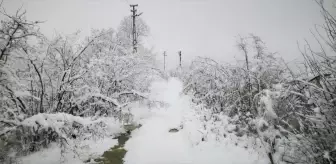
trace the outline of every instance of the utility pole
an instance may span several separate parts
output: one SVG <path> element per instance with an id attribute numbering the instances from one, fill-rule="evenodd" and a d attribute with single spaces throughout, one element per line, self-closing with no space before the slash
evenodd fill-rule
<path id="1" fill-rule="evenodd" d="M 132 40 L 133 48 L 133 53 L 136 53 L 137 51 L 137 40 L 136 25 L 136 17 L 141 15 L 143 13 L 137 14 L 137 10 L 135 8 L 139 5 L 137 4 L 134 5 L 130 5 L 131 9 L 132 7 L 131 13 L 132 11 L 132 23 L 133 21 L 132 30 L 132 38 L 133 36 Z"/>
<path id="2" fill-rule="evenodd" d="M 166 52 L 165 50 L 163 54 L 164 58 L 164 71 L 166 68 L 166 55 L 167 57 Z"/>
<path id="3" fill-rule="evenodd" d="M 181 68 L 181 57 L 182 55 L 180 50 L 179 53 L 179 64 Z"/>

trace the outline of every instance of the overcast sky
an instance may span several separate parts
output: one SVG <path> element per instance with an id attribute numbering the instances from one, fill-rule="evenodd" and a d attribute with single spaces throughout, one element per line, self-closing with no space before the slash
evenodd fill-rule
<path id="1" fill-rule="evenodd" d="M 85 34 L 89 34 L 90 28 L 106 28 L 111 27 L 116 28 L 123 17 L 130 15 L 130 9 L 129 4 L 139 3 L 138 11 L 143 12 L 141 16 L 149 26 L 151 30 L 151 35 L 146 39 L 147 45 L 154 48 L 155 52 L 160 53 L 165 50 L 168 55 L 168 67 L 171 68 L 175 67 L 177 63 L 177 51 L 182 50 L 183 56 L 183 61 L 189 61 L 196 56 L 205 56 L 226 62 L 232 62 L 234 58 L 241 56 L 235 46 L 237 36 L 252 33 L 261 37 L 265 42 L 271 51 L 276 51 L 288 61 L 290 61 L 300 56 L 298 51 L 296 42 L 304 39 L 313 40 L 309 30 L 313 30 L 315 24 L 323 24 L 319 9 L 313 0 L 4 0 L 4 6 L 9 13 L 13 12 L 22 5 L 27 11 L 27 17 L 31 20 L 44 20 L 48 21 L 41 26 L 41 31 L 50 37 L 55 31 L 67 34 L 80 30 Z"/>

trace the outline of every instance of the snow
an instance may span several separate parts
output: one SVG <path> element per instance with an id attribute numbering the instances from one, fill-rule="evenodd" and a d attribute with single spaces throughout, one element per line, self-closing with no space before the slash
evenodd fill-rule
<path id="1" fill-rule="evenodd" d="M 273 118 L 277 118 L 277 114 L 275 112 L 273 108 L 272 97 L 271 97 L 274 92 L 272 92 L 269 90 L 264 90 L 265 95 L 262 95 L 260 99 L 260 103 L 261 101 L 265 106 L 265 110 L 264 112 L 259 110 L 259 115 L 263 115 L 268 118 L 270 119 Z"/>
<path id="2" fill-rule="evenodd" d="M 89 156 L 89 158 L 96 158 L 101 156 L 105 151 L 118 144 L 118 143 L 117 139 L 107 138 L 103 138 L 105 139 L 95 140 L 87 140 L 81 141 L 78 151 L 79 151 L 79 153 L 84 160 L 87 160 Z"/>
<path id="3" fill-rule="evenodd" d="M 3 128 L 0 132 L 0 136 L 7 133 L 7 132 L 11 131 L 15 129 L 16 128 L 12 127 L 10 128 L 7 127 Z"/>
<path id="4" fill-rule="evenodd" d="M 220 164 L 224 163 L 237 164 L 257 164 L 268 163 L 267 159 L 255 152 L 246 149 L 240 146 L 236 146 L 233 142 L 235 138 L 227 138 L 226 140 L 216 141 L 217 136 L 208 129 L 204 129 L 204 122 L 201 118 L 201 113 L 194 109 L 188 96 L 181 95 L 182 87 L 182 83 L 178 80 L 173 78 L 166 81 L 161 81 L 153 83 L 151 87 L 152 91 L 150 96 L 158 101 L 162 101 L 170 105 L 166 108 L 158 108 L 152 110 L 152 114 L 147 116 L 143 121 L 143 127 L 132 132 L 132 138 L 126 143 L 125 147 L 128 151 L 124 158 L 125 164 L 173 164 L 177 163 L 190 164 Z M 232 130 L 236 127 L 233 125 L 229 125 L 226 119 L 222 123 L 226 124 L 226 129 Z M 168 131 L 173 128 L 179 129 L 179 131 L 174 133 Z M 215 126 L 214 122 L 205 124 L 209 127 Z M 216 127 L 222 127 L 220 125 Z"/>
<path id="5" fill-rule="evenodd" d="M 39 128 L 44 129 L 51 128 L 57 131 L 61 128 L 65 126 L 65 124 L 70 125 L 74 123 L 78 123 L 84 126 L 88 126 L 92 125 L 96 123 L 103 122 L 107 124 L 107 128 L 110 132 L 114 133 L 118 133 L 119 132 L 121 128 L 120 127 L 121 125 L 116 122 L 113 118 L 100 118 L 96 120 L 94 120 L 91 118 L 83 118 L 78 116 L 74 116 L 70 114 L 64 113 L 49 114 L 45 113 L 40 113 L 28 118 L 27 118 L 20 123 L 16 123 L 16 124 L 20 124 L 29 127 L 33 127 L 37 128 L 39 125 L 40 127 Z"/>
<path id="6" fill-rule="evenodd" d="M 58 164 L 62 162 L 66 164 L 81 164 L 85 163 L 83 161 L 87 160 L 90 158 L 96 158 L 100 156 L 107 150 L 117 144 L 117 140 L 116 139 L 108 138 L 103 138 L 105 139 L 97 140 L 86 140 L 77 145 L 76 146 L 75 150 L 75 154 L 73 150 L 66 150 L 62 155 L 60 146 L 54 143 L 48 148 L 38 152 L 28 155 L 30 156 L 23 157 L 19 159 L 19 162 L 26 164 Z M 75 141 L 74 143 L 70 143 L 72 144 L 76 144 Z M 62 157 L 63 154 L 63 159 Z"/>
<path id="7" fill-rule="evenodd" d="M 318 107 L 314 108 L 313 107 L 313 111 L 317 114 L 320 114 L 320 108 Z"/>
<path id="8" fill-rule="evenodd" d="M 137 103 L 133 103 L 128 106 L 130 109 L 131 114 L 132 112 L 133 118 L 133 122 L 137 122 L 141 124 L 144 120 L 148 119 L 152 115 L 151 110 L 149 107 L 141 105 L 139 102 L 135 102 Z"/>
<path id="9" fill-rule="evenodd" d="M 35 99 L 36 100 L 41 100 L 39 98 L 30 94 L 30 92 L 26 91 L 15 91 L 15 93 L 14 94 L 18 97 L 31 97 Z"/>
<path id="10" fill-rule="evenodd" d="M 183 85 L 177 78 L 172 78 L 167 81 L 157 81 L 151 84 L 151 92 L 148 96 L 151 100 L 166 103 L 168 106 L 157 106 L 150 108 L 139 102 L 128 105 L 133 116 L 133 121 L 142 124 L 140 128 L 133 131 L 132 136 L 126 143 L 125 148 L 127 152 L 124 158 L 125 164 L 178 164 L 221 164 L 225 163 L 232 164 L 267 164 L 268 160 L 266 156 L 251 148 L 257 144 L 251 142 L 246 135 L 240 138 L 234 135 L 235 125 L 230 124 L 231 119 L 227 116 L 219 114 L 214 116 L 202 106 L 193 104 L 190 97 L 182 94 Z M 50 147 L 44 150 L 22 158 L 21 161 L 26 164 L 42 164 L 46 163 L 53 164 L 60 163 L 62 158 L 64 164 L 82 164 L 84 160 L 100 156 L 107 150 L 115 145 L 118 142 L 108 137 L 96 140 L 92 139 L 82 141 L 72 140 L 69 143 L 74 149 L 69 149 L 62 155 L 59 145 L 54 144 Z M 40 114 L 24 120 L 24 125 L 36 126 L 36 121 L 40 124 L 47 127 L 57 127 L 65 120 L 78 122 L 85 125 L 97 121 L 109 122 L 109 131 L 116 133 L 122 131 L 116 122 L 105 120 L 92 120 L 79 117 L 72 117 L 63 113 L 54 115 Z M 178 132 L 168 132 L 172 129 L 178 129 Z"/>
<path id="11" fill-rule="evenodd" d="M 84 133 L 78 134 L 80 135 L 77 139 L 73 139 L 67 138 L 67 144 L 65 148 L 63 153 L 60 145 L 54 144 L 47 148 L 24 157 L 20 158 L 19 162 L 26 164 L 42 164 L 46 163 L 51 164 L 59 164 L 61 161 L 65 164 L 81 164 L 85 161 L 89 159 L 94 159 L 100 157 L 103 153 L 105 151 L 117 144 L 117 139 L 112 139 L 116 134 L 124 132 L 120 123 L 113 118 L 105 117 L 94 120 L 91 118 L 84 118 L 64 113 L 50 114 L 44 114 L 40 113 L 24 120 L 21 124 L 25 126 L 31 127 L 35 127 L 40 126 L 40 129 L 47 128 L 52 128 L 60 134 L 66 137 L 66 135 L 62 132 L 65 130 L 59 130 L 71 125 L 75 122 L 87 127 L 83 129 L 92 129 L 95 131 L 89 131 Z M 66 128 L 67 133 L 70 133 L 70 129 Z M 76 133 L 75 129 L 72 133 Z"/>
<path id="12" fill-rule="evenodd" d="M 45 163 L 52 164 L 57 164 L 61 163 L 62 159 L 61 158 L 61 148 L 56 144 L 52 144 L 50 147 L 50 148 L 37 152 L 23 158 L 19 159 L 20 163 L 29 164 L 47 164 Z M 82 163 L 79 158 L 74 158 L 75 154 L 71 152 L 67 152 L 65 158 L 66 158 L 65 162 L 67 163 L 78 164 L 82 164 Z"/>
<path id="13" fill-rule="evenodd" d="M 114 99 L 99 93 L 91 93 L 84 95 L 79 98 L 76 100 L 77 104 L 79 104 L 85 100 L 86 100 L 92 97 L 96 97 L 100 98 L 104 100 L 112 103 L 119 108 L 125 105 L 123 104 L 121 104 L 117 101 L 119 100 Z"/>
<path id="14" fill-rule="evenodd" d="M 328 151 L 324 151 L 323 156 L 324 158 L 329 160 L 330 162 L 330 155 Z"/>

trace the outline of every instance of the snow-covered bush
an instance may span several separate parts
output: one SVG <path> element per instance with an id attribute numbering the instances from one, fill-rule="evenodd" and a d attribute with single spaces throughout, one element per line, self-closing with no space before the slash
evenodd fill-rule
<path id="1" fill-rule="evenodd" d="M 5 13 L 6 19 L 1 22 L 0 37 L 0 137 L 1 150 L 0 155 L 0 162 L 7 162 L 19 156 L 26 155 L 48 146 L 52 142 L 56 142 L 65 147 L 71 141 L 75 139 L 85 140 L 85 137 L 105 137 L 109 136 L 108 123 L 100 120 L 106 117 L 115 118 L 120 122 L 130 122 L 132 118 L 127 110 L 130 103 L 146 99 L 146 93 L 151 81 L 160 77 L 161 73 L 155 69 L 155 58 L 151 51 L 140 45 L 136 54 L 131 53 L 133 48 L 128 44 L 129 40 L 117 35 L 128 31 L 100 30 L 93 30 L 91 35 L 80 41 L 80 32 L 67 36 L 58 35 L 52 39 L 45 38 L 38 30 L 38 22 L 30 22 L 25 19 L 25 12 L 18 11 L 15 16 L 10 16 Z M 109 124 L 118 124 L 116 121 Z M 143 29 L 147 26 L 143 23 Z"/>
<path id="2" fill-rule="evenodd" d="M 273 155 L 274 140 L 280 137 L 279 130 L 273 127 L 278 117 L 273 106 L 280 94 L 275 91 L 276 84 L 285 82 L 288 77 L 288 72 L 279 58 L 276 58 L 275 54 L 268 52 L 260 38 L 251 34 L 249 37 L 243 38 L 239 42 L 239 47 L 244 53 L 247 62 L 236 64 L 238 65 L 221 64 L 209 58 L 198 58 L 192 63 L 189 74 L 183 79 L 186 86 L 185 92 L 193 94 L 193 101 L 200 104 L 204 104 L 212 115 L 226 115 L 231 117 L 230 123 L 235 125 L 233 132 L 236 136 L 243 137 L 253 137 L 259 140 L 258 143 L 263 145 L 264 150 L 273 162 Z M 252 58 L 249 58 L 249 53 L 254 54 Z M 221 122 L 219 118 L 218 122 Z"/>
<path id="3" fill-rule="evenodd" d="M 256 54 L 249 61 L 249 62 L 242 65 L 225 65 L 208 58 L 199 58 L 194 61 L 191 66 L 191 71 L 185 80 L 187 91 L 193 92 L 195 96 L 195 101 L 199 101 L 206 104 L 216 112 L 224 111 L 233 115 L 240 113 L 246 117 L 246 115 L 257 115 L 257 111 L 256 106 L 252 103 L 256 95 L 261 94 L 264 89 L 272 89 L 273 85 L 284 81 L 286 73 L 285 68 L 281 63 L 279 59 L 272 53 L 267 52 L 262 42 L 258 37 L 251 35 L 251 37 L 244 39 L 243 43 L 245 47 L 250 46 L 251 51 Z M 251 45 L 247 43 L 250 41 Z"/>
<path id="4" fill-rule="evenodd" d="M 285 68 L 282 61 L 275 58 L 271 55 L 266 55 L 257 57 L 249 61 L 249 72 L 243 67 L 235 67 L 227 65 L 222 65 L 210 59 L 198 58 L 193 64 L 191 68 L 192 72 L 188 76 L 185 81 L 186 87 L 186 91 L 194 95 L 193 101 L 206 105 L 212 115 L 220 114 L 224 114 L 237 119 L 232 119 L 231 123 L 235 125 L 234 131 L 237 136 L 252 136 L 256 138 L 263 148 L 272 163 L 277 163 L 281 162 L 290 163 L 327 163 L 334 160 L 335 148 L 335 137 L 334 133 L 335 117 L 335 79 L 334 64 L 327 65 L 326 62 L 335 63 L 335 59 L 323 57 L 318 60 L 309 60 L 309 65 L 313 65 L 318 71 L 312 69 L 308 74 L 315 74 L 315 78 L 293 76 L 290 71 Z M 250 75 L 245 75 L 247 71 Z M 247 88 L 250 84 L 251 88 Z"/>
<path id="5" fill-rule="evenodd" d="M 76 152 L 76 146 L 72 142 L 78 141 L 103 139 L 105 137 L 112 137 L 122 131 L 121 124 L 112 118 L 104 118 L 94 119 L 94 117 L 89 117 L 85 118 L 64 113 L 49 114 L 41 113 L 28 118 L 27 118 L 20 122 L 12 122 L 13 126 L 9 133 L 0 139 L 6 143 L 3 148 L 7 154 L 3 155 L 14 154 L 12 157 L 19 156 L 24 156 L 48 147 L 52 143 L 57 143 L 62 149 L 62 153 L 71 150 Z M 1 157 L 6 161 L 6 155 Z M 6 119 L 1 121 L 7 121 Z"/>
<path id="6" fill-rule="evenodd" d="M 317 2 L 321 7 L 326 23 L 321 29 L 326 31 L 325 35 L 320 34 L 320 29 L 317 29 L 316 42 L 322 46 L 320 51 L 313 50 L 307 42 L 302 51 L 304 60 L 305 72 L 293 72 L 284 62 L 273 54 L 268 52 L 260 38 L 253 35 L 238 40 L 238 47 L 243 53 L 245 58 L 243 64 L 231 65 L 221 64 L 207 58 L 198 58 L 191 64 L 190 73 L 183 77 L 185 85 L 185 92 L 194 95 L 193 101 L 200 104 L 204 104 L 212 115 L 224 114 L 232 118 L 231 123 L 235 125 L 235 135 L 240 136 L 252 136 L 256 138 L 263 148 L 272 163 L 335 163 L 336 159 L 335 139 L 336 111 L 336 87 L 336 64 L 335 51 L 336 25 L 335 16 L 326 9 L 323 2 Z"/>
<path id="7" fill-rule="evenodd" d="M 282 159 L 288 163 L 336 163 L 336 139 L 335 135 L 336 115 L 336 105 L 335 101 L 336 91 L 336 83 L 335 79 L 336 75 L 336 50 L 334 46 L 336 39 L 336 26 L 335 15 L 325 8 L 329 5 L 323 3 L 323 1 L 316 1 L 321 8 L 322 14 L 326 21 L 324 26 L 320 29 L 316 29 L 317 36 L 314 35 L 321 48 L 320 50 L 313 50 L 308 43 L 301 51 L 305 61 L 306 71 L 298 75 L 293 79 L 282 85 L 281 94 L 274 111 L 281 111 L 278 114 L 282 122 L 280 126 L 287 130 L 288 139 L 282 141 L 281 146 L 285 149 L 282 155 Z M 325 33 L 326 39 L 320 34 L 321 30 Z"/>

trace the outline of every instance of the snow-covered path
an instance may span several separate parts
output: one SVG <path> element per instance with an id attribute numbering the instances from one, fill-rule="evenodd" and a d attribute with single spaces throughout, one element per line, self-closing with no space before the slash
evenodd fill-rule
<path id="1" fill-rule="evenodd" d="M 182 83 L 176 79 L 171 79 L 167 81 L 161 81 L 153 83 L 149 99 L 154 100 L 163 101 L 169 105 L 166 107 L 150 109 L 138 104 L 134 104 L 131 111 L 134 116 L 134 121 L 139 122 L 143 125 L 132 132 L 132 136 L 126 143 L 125 148 L 127 152 L 124 158 L 125 164 L 268 164 L 268 160 L 266 156 L 261 157 L 255 150 L 250 147 L 248 138 L 237 138 L 234 134 L 227 132 L 235 126 L 229 123 L 227 116 L 222 116 L 219 121 L 204 120 L 203 118 L 210 113 L 192 104 L 189 97 L 181 94 L 182 88 Z M 43 163 L 60 164 L 62 160 L 64 164 L 84 164 L 83 160 L 92 159 L 96 158 L 118 143 L 117 139 L 105 138 L 101 140 L 69 141 L 73 142 L 69 147 L 76 145 L 74 150 L 77 152 L 77 156 L 72 149 L 67 149 L 62 158 L 61 149 L 56 143 L 48 148 L 21 158 L 22 163 L 27 164 L 45 164 Z M 109 121 L 112 132 L 118 133 L 122 131 L 120 124 L 114 121 Z M 173 128 L 178 129 L 178 132 L 168 132 Z M 245 150 L 247 144 L 249 148 Z M 83 158 L 80 160 L 78 155 Z"/>
<path id="2" fill-rule="evenodd" d="M 151 111 L 151 116 L 144 120 L 143 125 L 139 130 L 133 132 L 132 137 L 126 144 L 126 148 L 128 151 L 124 159 L 126 164 L 140 164 L 177 163 L 192 163 L 189 153 L 188 138 L 179 132 L 175 133 L 169 132 L 169 129 L 176 128 L 180 128 L 183 118 L 182 107 L 186 106 L 180 98 L 179 93 L 182 87 L 179 81 L 171 80 L 167 83 L 163 82 L 154 83 L 152 89 L 151 99 L 155 99 L 169 104 L 168 108 L 157 109 Z"/>
<path id="3" fill-rule="evenodd" d="M 152 110 L 150 115 L 141 121 L 143 126 L 140 129 L 133 131 L 131 139 L 127 142 L 125 147 L 128 152 L 124 158 L 125 164 L 221 164 L 225 163 L 230 164 L 250 164 L 257 163 L 259 164 L 266 163 L 265 158 L 260 159 L 257 153 L 253 153 L 241 147 L 236 146 L 232 143 L 228 143 L 224 144 L 209 140 L 203 142 L 201 138 L 205 136 L 201 130 L 200 131 L 202 125 L 195 111 L 191 109 L 189 97 L 180 95 L 182 89 L 182 85 L 180 81 L 175 79 L 171 79 L 167 82 L 158 82 L 153 84 L 151 97 L 154 99 L 163 101 L 169 104 L 169 107 L 165 108 Z M 173 128 L 181 129 L 177 132 L 171 133 L 168 131 Z"/>

